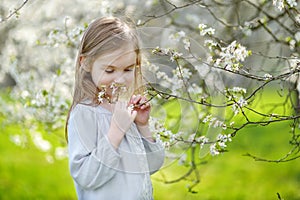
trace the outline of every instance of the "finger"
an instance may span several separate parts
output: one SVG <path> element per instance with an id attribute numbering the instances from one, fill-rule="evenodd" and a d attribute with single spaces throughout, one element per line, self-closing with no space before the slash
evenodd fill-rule
<path id="1" fill-rule="evenodd" d="M 127 111 L 131 116 L 131 114 L 133 110 L 131 106 L 129 106 L 127 107 Z"/>
<path id="2" fill-rule="evenodd" d="M 135 98 L 136 98 L 136 95 L 132 95 L 132 98 L 131 96 L 129 103 L 131 104 L 135 104 L 133 103 Z"/>
<path id="3" fill-rule="evenodd" d="M 122 109 L 127 109 L 127 103 L 124 101 L 122 101 Z"/>
<path id="4" fill-rule="evenodd" d="M 120 101 L 117 101 L 116 104 L 118 109 L 123 110 L 124 108 L 124 102 Z"/>
<path id="5" fill-rule="evenodd" d="M 138 107 L 142 109 L 143 109 L 149 106 L 150 104 L 146 101 L 149 101 L 144 97 L 142 97 L 138 103 L 137 105 L 136 103 L 137 107 Z M 143 105 L 148 104 L 145 106 Z"/>
<path id="6" fill-rule="evenodd" d="M 131 114 L 131 120 L 134 121 L 137 115 L 137 111 L 133 110 Z"/>
<path id="7" fill-rule="evenodd" d="M 139 104 L 145 104 L 143 103 L 147 102 L 147 98 L 144 96 L 142 96 L 140 102 L 139 100 Z"/>
<path id="8" fill-rule="evenodd" d="M 143 110 L 146 109 L 150 108 L 150 104 L 148 103 L 144 104 L 139 108 Z"/>
<path id="9" fill-rule="evenodd" d="M 116 102 L 114 106 L 115 109 L 120 109 L 121 107 L 121 103 L 120 102 Z"/>
<path id="10" fill-rule="evenodd" d="M 141 95 L 139 95 L 135 96 L 135 98 L 133 100 L 133 104 L 137 104 L 141 99 L 142 98 Z"/>
<path id="11" fill-rule="evenodd" d="M 119 101 L 118 100 L 115 104 L 114 110 L 114 114 L 116 112 L 124 112 L 125 111 L 126 113 L 126 107 L 127 109 L 126 104 L 126 103 Z"/>
<path id="12" fill-rule="evenodd" d="M 142 96 L 137 96 L 139 97 L 136 97 L 134 101 L 134 105 L 138 105 L 139 106 L 146 102 L 148 100 L 146 98 Z"/>
<path id="13" fill-rule="evenodd" d="M 117 101 L 116 104 L 117 105 L 119 106 L 117 108 L 122 110 L 126 109 L 126 105 L 127 105 L 125 101 Z"/>

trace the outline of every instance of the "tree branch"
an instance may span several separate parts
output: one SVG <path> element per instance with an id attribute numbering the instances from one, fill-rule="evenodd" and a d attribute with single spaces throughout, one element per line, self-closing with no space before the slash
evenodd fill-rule
<path id="1" fill-rule="evenodd" d="M 14 9 L 14 11 L 10 12 L 6 17 L 2 18 L 0 18 L 0 23 L 2 23 L 8 21 L 12 16 L 17 15 L 18 15 L 18 12 L 30 1 L 28 0 L 24 0 L 22 4 L 17 8 Z"/>

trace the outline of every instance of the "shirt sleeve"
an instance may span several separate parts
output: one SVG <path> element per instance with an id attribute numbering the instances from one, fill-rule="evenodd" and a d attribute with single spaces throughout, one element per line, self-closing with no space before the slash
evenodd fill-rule
<path id="1" fill-rule="evenodd" d="M 69 164 L 71 175 L 77 184 L 86 189 L 94 189 L 100 187 L 114 177 L 120 161 L 120 156 L 111 145 L 104 131 L 108 131 L 109 124 L 105 124 L 105 120 L 98 118 L 94 107 L 81 105 L 77 105 L 71 113 L 68 125 L 68 140 L 69 160 Z M 101 125 L 101 129 L 97 127 Z"/>
<path id="2" fill-rule="evenodd" d="M 147 138 L 142 138 L 146 153 L 148 162 L 149 168 L 150 173 L 152 174 L 159 170 L 162 166 L 164 162 L 165 152 L 164 153 L 164 148 L 162 142 L 158 140 L 154 142 L 152 142 L 146 139 Z"/>

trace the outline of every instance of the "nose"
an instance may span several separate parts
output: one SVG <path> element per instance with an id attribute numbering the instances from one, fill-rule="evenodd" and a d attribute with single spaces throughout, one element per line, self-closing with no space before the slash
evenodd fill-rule
<path id="1" fill-rule="evenodd" d="M 125 74 L 122 73 L 118 74 L 118 75 L 115 80 L 114 82 L 121 84 L 125 84 L 126 80 L 124 75 Z"/>

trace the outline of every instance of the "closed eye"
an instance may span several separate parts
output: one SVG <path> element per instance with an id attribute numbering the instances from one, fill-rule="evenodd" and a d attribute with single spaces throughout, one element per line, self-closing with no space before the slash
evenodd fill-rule
<path id="1" fill-rule="evenodd" d="M 109 66 L 105 69 L 106 74 L 107 73 L 113 73 L 115 70 L 113 67 Z"/>
<path id="2" fill-rule="evenodd" d="M 104 71 L 107 73 L 113 73 L 115 71 L 111 69 L 108 69 Z"/>
<path id="3" fill-rule="evenodd" d="M 129 72 L 134 70 L 134 66 L 129 66 L 131 67 L 127 67 L 124 71 Z"/>

